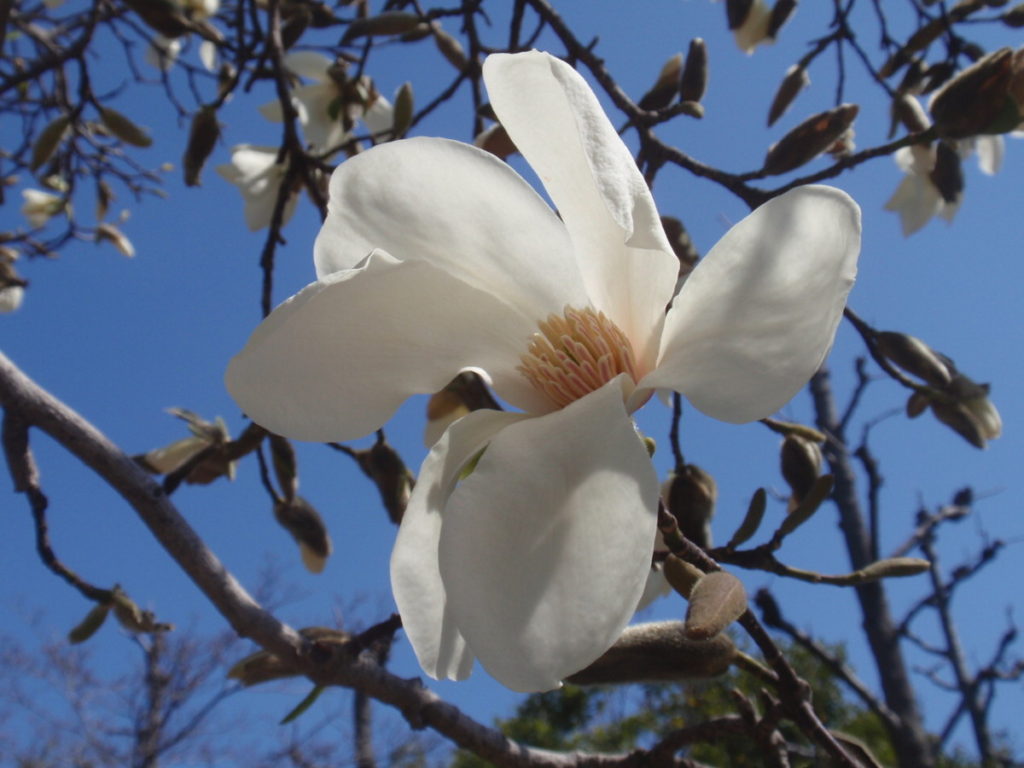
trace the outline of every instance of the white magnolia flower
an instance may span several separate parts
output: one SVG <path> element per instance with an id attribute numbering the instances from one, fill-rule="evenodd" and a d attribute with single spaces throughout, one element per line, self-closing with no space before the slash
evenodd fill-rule
<path id="1" fill-rule="evenodd" d="M 935 144 L 902 147 L 893 154 L 894 160 L 905 175 L 883 209 L 899 213 L 903 235 L 908 236 L 923 228 L 935 215 L 951 223 L 962 202 L 962 193 L 951 201 L 945 199 L 931 177 L 937 158 Z M 979 169 L 987 175 L 994 175 L 1000 169 L 1005 153 L 1005 142 L 1001 135 L 984 135 L 955 142 L 957 152 L 963 159 L 976 152 Z"/>
<path id="2" fill-rule="evenodd" d="M 317 152 L 325 152 L 342 144 L 349 137 L 340 114 L 342 93 L 338 85 L 329 73 L 334 62 L 325 56 L 311 51 L 290 52 L 285 58 L 284 64 L 293 74 L 314 81 L 293 90 L 292 97 L 308 144 Z M 347 105 L 349 119 L 354 121 L 362 119 L 370 133 L 375 134 L 390 130 L 393 125 L 393 108 L 388 100 L 378 94 L 368 109 Z M 260 112 L 269 120 L 279 122 L 284 118 L 280 101 L 275 100 L 260 106 Z"/>
<path id="3" fill-rule="evenodd" d="M 21 211 L 32 227 L 37 228 L 45 226 L 49 219 L 63 211 L 65 204 L 64 197 L 35 189 L 23 189 L 22 196 L 24 201 Z"/>
<path id="4" fill-rule="evenodd" d="M 829 348 L 854 276 L 859 245 L 859 209 L 843 192 L 825 187 L 803 187 L 766 203 L 727 233 L 692 273 L 673 302 L 678 267 L 643 176 L 582 77 L 566 64 L 542 52 L 489 56 L 483 72 L 493 109 L 521 152 L 538 173 L 559 214 L 504 162 L 468 144 L 426 137 L 383 144 L 341 163 L 331 179 L 329 212 L 314 249 L 319 280 L 276 309 L 227 368 L 226 385 L 248 415 L 275 433 L 315 441 L 354 439 L 377 429 L 412 394 L 437 392 L 461 369 L 483 370 L 511 411 L 476 410 L 451 425 L 425 459 L 398 534 L 391 563 L 392 586 L 405 629 L 424 670 L 434 678 L 465 678 L 476 659 L 503 684 L 520 691 L 548 690 L 598 657 L 616 640 L 636 608 L 650 573 L 659 483 L 630 415 L 659 388 L 677 389 L 710 416 L 737 423 L 763 417 L 786 403 L 818 368 Z"/>
<path id="5" fill-rule="evenodd" d="M 230 182 L 238 186 L 244 200 L 244 212 L 247 224 L 251 232 L 269 226 L 286 171 L 285 165 L 277 162 L 278 149 L 243 144 L 233 147 L 231 163 L 216 166 L 217 173 Z M 284 209 L 283 224 L 289 220 L 294 211 L 297 199 L 294 193 L 290 193 Z"/>
<path id="6" fill-rule="evenodd" d="M 165 72 L 170 70 L 176 62 L 181 50 L 183 39 L 188 39 L 188 34 L 182 38 L 168 38 L 157 33 L 147 47 L 144 57 L 148 64 Z M 192 20 L 202 22 L 215 15 L 219 9 L 219 0 L 175 0 L 175 4 Z M 213 41 L 204 39 L 198 46 L 199 59 L 207 70 L 212 72 L 216 70 L 217 46 Z"/>

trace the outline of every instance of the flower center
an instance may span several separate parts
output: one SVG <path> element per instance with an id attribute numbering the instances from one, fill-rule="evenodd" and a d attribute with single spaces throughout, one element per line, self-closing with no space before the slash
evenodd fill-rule
<path id="1" fill-rule="evenodd" d="M 552 314 L 539 324 L 539 332 L 532 335 L 527 351 L 521 358 L 521 365 L 516 368 L 538 389 L 543 392 L 560 408 L 598 389 L 621 373 L 627 373 L 635 383 L 638 379 L 632 345 L 623 332 L 603 313 L 589 308 L 581 310 L 566 306 L 562 317 Z"/>

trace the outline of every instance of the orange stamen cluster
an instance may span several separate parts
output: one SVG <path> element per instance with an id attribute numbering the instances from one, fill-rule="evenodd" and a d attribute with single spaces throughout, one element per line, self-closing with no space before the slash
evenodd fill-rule
<path id="1" fill-rule="evenodd" d="M 562 318 L 553 314 L 539 324 L 540 332 L 532 335 L 527 351 L 521 358 L 522 363 L 517 369 L 538 389 L 543 392 L 560 408 L 598 389 L 621 373 L 627 373 L 635 383 L 638 379 L 632 345 L 623 332 L 603 313 L 589 308 L 581 310 L 566 306 Z"/>

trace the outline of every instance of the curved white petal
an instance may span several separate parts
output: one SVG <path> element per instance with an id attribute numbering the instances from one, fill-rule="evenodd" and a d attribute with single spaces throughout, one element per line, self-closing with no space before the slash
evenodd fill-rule
<path id="1" fill-rule="evenodd" d="M 508 426 L 495 435 L 470 476 L 455 488 L 444 511 L 440 541 L 440 570 L 452 616 L 476 657 L 492 676 L 516 691 L 537 691 L 558 687 L 562 678 L 590 664 L 613 643 L 634 613 L 649 571 L 656 524 L 657 479 L 645 449 L 623 407 L 621 377 L 559 411 Z"/>
<path id="2" fill-rule="evenodd" d="M 853 285 L 860 246 L 860 209 L 844 192 L 827 186 L 800 187 L 762 205 L 730 230 L 690 274 L 667 317 L 659 368 L 639 383 L 641 387 L 670 387 L 686 395 L 698 409 L 719 420 L 739 423 L 765 417 L 786 403 L 816 371 L 830 348 L 848 293 Z"/>
<path id="3" fill-rule="evenodd" d="M 294 51 L 288 53 L 284 58 L 284 64 L 286 68 L 296 75 L 309 79 L 320 81 L 326 80 L 328 70 L 332 64 L 332 60 L 322 54 L 311 51 Z"/>
<path id="4" fill-rule="evenodd" d="M 638 358 L 651 363 L 664 309 L 674 290 L 678 264 L 668 244 L 650 191 L 633 158 L 605 114 L 592 90 L 573 68 L 544 52 L 492 55 L 486 59 L 483 72 L 493 108 L 514 143 L 539 176 L 571 234 L 588 291 L 596 306 L 612 318 L 634 343 Z"/>
<path id="5" fill-rule="evenodd" d="M 199 44 L 198 51 L 198 55 L 201 62 L 208 72 L 215 72 L 217 68 L 218 51 L 216 43 L 210 40 L 204 40 Z"/>
<path id="6" fill-rule="evenodd" d="M 896 212 L 900 216 L 902 233 L 906 237 L 922 228 L 940 209 L 942 202 L 941 197 L 937 189 L 926 176 L 908 173 L 901 181 L 891 198 L 884 205 L 884 209 Z"/>
<path id="7" fill-rule="evenodd" d="M 387 98 L 378 95 L 369 108 L 363 115 L 363 120 L 370 134 L 379 134 L 392 129 L 394 124 L 394 108 Z M 385 139 L 387 137 L 379 137 L 378 141 Z"/>
<path id="8" fill-rule="evenodd" d="M 314 246 L 318 276 L 353 267 L 375 248 L 384 249 L 399 259 L 426 261 L 485 291 L 495 294 L 530 318 L 541 321 L 551 312 L 561 313 L 566 303 L 586 307 L 587 300 L 564 226 L 534 190 L 503 162 L 472 146 L 442 139 L 418 138 L 379 145 L 342 163 L 331 177 L 328 216 Z"/>
<path id="9" fill-rule="evenodd" d="M 975 138 L 975 148 L 977 152 L 979 169 L 987 175 L 995 175 L 1001 167 L 1005 153 L 1005 140 L 1000 134 L 990 136 L 979 136 Z"/>
<path id="10" fill-rule="evenodd" d="M 392 588 L 405 631 L 421 666 L 427 674 L 436 679 L 463 679 L 469 675 L 474 657 L 451 616 L 438 565 L 438 548 L 441 532 L 443 507 L 462 468 L 504 426 L 527 417 L 521 414 L 480 409 L 466 416 L 444 434 L 424 461 L 397 536 L 390 564 Z"/>
<path id="11" fill-rule="evenodd" d="M 277 434 L 310 441 L 345 440 L 360 437 L 381 426 L 409 395 L 439 391 L 459 371 L 471 365 L 485 369 L 492 378 L 497 392 L 518 406 L 544 408 L 545 402 L 516 370 L 519 350 L 532 330 L 531 323 L 514 312 L 497 297 L 473 288 L 425 262 L 400 262 L 384 252 L 374 252 L 360 268 L 327 276 L 282 304 L 256 330 L 243 350 L 231 361 L 225 378 L 230 393 L 250 418 Z"/>
<path id="12" fill-rule="evenodd" d="M 331 117 L 331 105 L 339 96 L 338 89 L 330 81 L 302 86 L 294 90 L 293 95 L 307 143 L 317 151 L 324 151 L 339 146 L 344 140 L 346 134 L 341 119 L 335 111 L 335 117 Z"/>

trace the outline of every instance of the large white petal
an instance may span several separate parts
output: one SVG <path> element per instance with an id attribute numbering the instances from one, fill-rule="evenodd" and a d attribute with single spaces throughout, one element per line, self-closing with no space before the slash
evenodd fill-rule
<path id="1" fill-rule="evenodd" d="M 462 468 L 504 426 L 527 417 L 522 414 L 485 410 L 479 410 L 467 415 L 447 431 L 430 452 L 422 465 L 396 539 L 390 565 L 392 588 L 405 631 L 421 666 L 427 674 L 436 679 L 463 679 L 469 675 L 474 657 L 452 618 L 438 564 L 438 549 L 441 531 L 443 507 Z"/>
<path id="2" fill-rule="evenodd" d="M 284 58 L 285 67 L 298 76 L 319 81 L 326 81 L 328 77 L 327 73 L 333 61 L 322 54 L 312 51 L 291 51 Z"/>
<path id="3" fill-rule="evenodd" d="M 612 644 L 632 616 L 645 585 L 654 541 L 658 487 L 656 477 L 645 449 L 623 407 L 621 378 L 556 412 L 507 426 L 493 438 L 470 476 L 457 486 L 444 509 L 440 542 L 440 570 L 452 615 L 475 656 L 493 677 L 514 690 L 533 691 L 557 688 L 563 678 L 589 664 Z"/>
<path id="4" fill-rule="evenodd" d="M 652 363 L 663 311 L 674 290 L 678 264 L 667 241 L 652 196 L 630 152 L 618 136 L 589 86 L 572 67 L 544 52 L 489 56 L 484 65 L 484 75 L 494 111 L 517 147 L 537 173 L 570 231 L 589 294 L 598 308 L 606 312 L 632 340 L 642 365 Z"/>
<path id="5" fill-rule="evenodd" d="M 737 423 L 765 417 L 786 403 L 817 370 L 831 346 L 847 295 L 854 281 L 860 245 L 860 209 L 846 193 L 828 186 L 799 187 L 762 205 L 726 233 L 689 276 L 667 317 L 659 368 L 640 383 L 640 387 L 668 387 L 684 393 L 696 407 L 714 418 Z"/>
<path id="6" fill-rule="evenodd" d="M 340 117 L 335 112 L 335 117 L 331 117 L 331 105 L 340 96 L 337 87 L 329 81 L 301 86 L 293 91 L 293 95 L 303 128 L 304 135 L 307 142 L 316 151 L 324 151 L 338 146 L 344 141 L 346 134 Z"/>
<path id="7" fill-rule="evenodd" d="M 225 378 L 229 391 L 250 418 L 277 434 L 310 441 L 355 439 L 381 426 L 410 394 L 436 392 L 464 367 L 477 366 L 487 371 L 500 395 L 522 407 L 550 407 L 515 369 L 519 352 L 533 327 L 495 296 L 478 290 L 425 262 L 400 262 L 383 252 L 375 252 L 357 269 L 331 275 L 311 285 L 277 308 L 256 330 L 243 350 L 231 361 Z"/>
<path id="8" fill-rule="evenodd" d="M 898 213 L 900 217 L 902 232 L 905 237 L 919 230 L 928 223 L 931 219 L 942 207 L 941 197 L 937 189 L 927 176 L 911 172 L 905 175 L 889 200 L 885 203 L 884 208 Z"/>
<path id="9" fill-rule="evenodd" d="M 585 307 L 586 298 L 564 226 L 537 193 L 507 165 L 490 154 L 469 145 L 437 138 L 417 138 L 377 146 L 342 163 L 331 177 L 328 216 L 315 244 L 315 261 L 319 277 L 354 266 L 374 248 L 382 248 L 399 259 L 426 261 L 485 291 L 498 295 L 525 315 L 541 321 L 551 312 L 561 313 L 566 303 Z"/>

